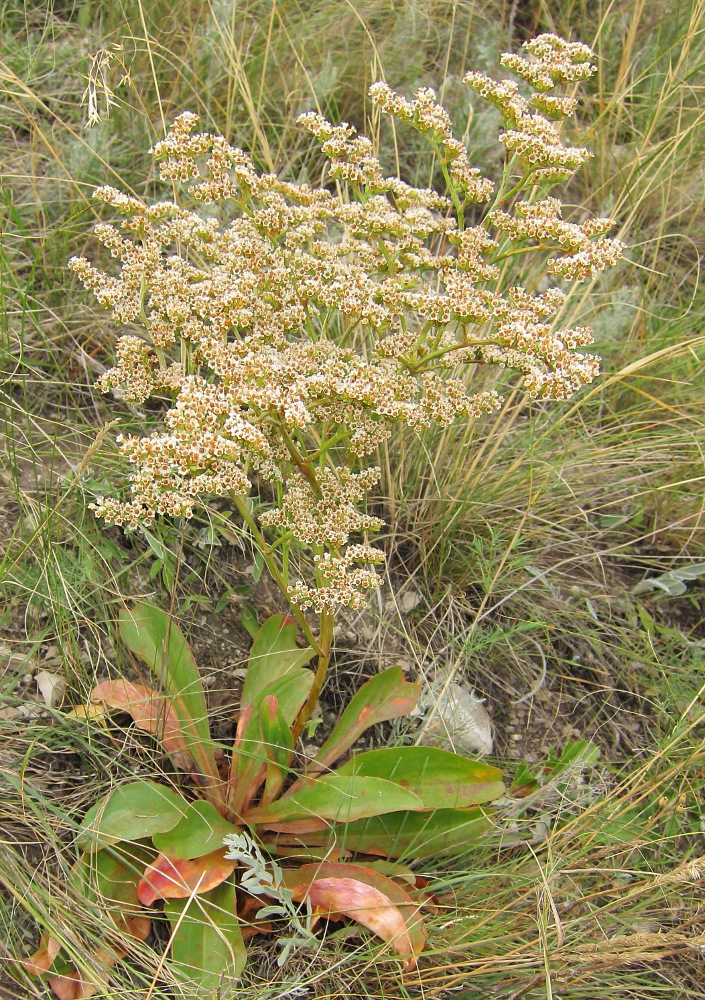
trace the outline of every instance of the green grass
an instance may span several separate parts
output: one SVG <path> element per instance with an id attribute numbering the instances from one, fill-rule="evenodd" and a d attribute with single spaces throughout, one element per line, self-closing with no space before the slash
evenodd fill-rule
<path id="1" fill-rule="evenodd" d="M 572 319 L 595 326 L 604 379 L 569 403 L 544 408 L 513 391 L 499 417 L 422 437 L 396 433 L 382 459 L 393 580 L 412 575 L 427 599 L 408 624 L 408 639 L 419 660 L 444 663 L 490 698 L 501 727 L 509 703 L 529 691 L 545 656 L 545 691 L 590 715 L 604 761 L 566 790 L 548 784 L 515 820 L 522 832 L 548 820 L 554 832 L 530 846 L 501 846 L 498 834 L 467 858 L 427 868 L 441 908 L 430 920 L 430 950 L 403 987 L 388 953 L 348 932 L 338 932 L 314 955 L 303 953 L 283 976 L 311 986 L 308 996 L 413 997 L 504 997 L 703 998 L 702 957 L 692 940 L 702 934 L 697 881 L 676 875 L 705 854 L 702 808 L 705 661 L 702 582 L 675 600 L 630 594 L 642 578 L 703 561 L 703 384 L 705 303 L 697 254 L 705 236 L 704 191 L 705 4 L 698 0 L 668 6 L 654 0 L 591 4 L 560 0 L 530 4 L 367 0 L 363 3 L 191 0 L 176 7 L 162 0 L 0 3 L 0 227 L 0 436 L 1 617 L 5 646 L 37 663 L 51 646 L 73 703 L 83 699 L 95 679 L 122 667 L 112 627 L 122 597 L 151 593 L 193 619 L 237 591 L 237 536 L 223 536 L 222 512 L 182 531 L 162 525 L 148 540 L 103 530 L 86 507 L 92 496 L 123 475 L 104 425 L 143 417 L 93 389 L 97 369 L 109 362 L 115 332 L 65 268 L 71 253 L 101 254 L 91 235 L 94 185 L 107 182 L 151 197 L 158 189 L 146 151 L 173 115 L 187 108 L 287 178 L 317 180 L 322 164 L 294 118 L 311 107 L 371 131 L 385 163 L 411 182 L 433 183 L 432 165 L 412 132 L 378 121 L 365 98 L 368 84 L 380 76 L 407 94 L 421 83 L 435 86 L 476 149 L 478 164 L 492 170 L 497 121 L 474 103 L 460 81 L 464 69 L 496 70 L 499 52 L 537 30 L 555 30 L 595 45 L 601 70 L 587 90 L 580 123 L 595 154 L 566 192 L 565 203 L 617 218 L 632 266 L 570 298 Z M 37 915 L 49 920 L 79 957 L 99 934 L 100 918 L 77 903 L 66 888 L 71 832 L 87 805 L 114 780 L 161 767 L 146 742 L 69 722 L 60 711 L 49 719 L 3 720 L 1 914 L 8 958 L 33 948 Z M 103 996 L 137 1000 L 178 996 L 151 949 L 141 948 Z M 91 131 L 79 104 L 94 53 L 113 51 L 106 79 L 118 105 Z M 255 973 L 232 996 L 281 997 L 270 941 L 253 942 Z M 26 697 L 16 669 L 0 677 L 0 708 L 21 705 Z M 48 997 L 47 987 L 28 979 L 0 995 Z M 202 546 L 213 530 L 221 547 Z M 565 741 L 557 725 L 553 747 Z"/>

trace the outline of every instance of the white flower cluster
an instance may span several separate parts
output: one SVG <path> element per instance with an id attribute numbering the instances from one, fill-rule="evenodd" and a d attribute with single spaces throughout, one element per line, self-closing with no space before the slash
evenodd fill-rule
<path id="1" fill-rule="evenodd" d="M 462 194 L 464 203 L 487 202 L 492 196 L 494 184 L 490 179 L 482 177 L 479 169 L 471 166 L 466 145 L 453 136 L 450 118 L 446 110 L 438 104 L 433 89 L 426 87 L 417 90 L 414 100 L 409 102 L 381 81 L 370 86 L 369 95 L 373 102 L 384 112 L 411 123 L 418 131 L 427 136 L 440 153 L 443 165 L 447 166 L 451 180 Z"/>
<path id="2" fill-rule="evenodd" d="M 463 81 L 500 110 L 506 128 L 499 138 L 509 152 L 515 154 L 525 169 L 531 172 L 533 180 L 553 183 L 565 180 L 592 154 L 585 148 L 563 145 L 558 127 L 554 123 L 569 117 L 576 111 L 577 101 L 573 97 L 548 93 L 558 85 L 588 79 L 597 69 L 589 60 L 594 56 L 588 46 L 578 42 L 568 42 L 553 34 L 544 34 L 524 44 L 530 58 L 511 53 L 502 54 L 501 64 L 528 83 L 536 91 L 528 100 L 521 95 L 517 84 L 510 80 L 498 81 L 481 73 L 469 72 Z"/>
<path id="3" fill-rule="evenodd" d="M 554 197 L 531 203 L 519 201 L 515 206 L 516 215 L 497 210 L 490 214 L 495 227 L 508 235 L 514 242 L 531 241 L 538 246 L 560 251 L 562 256 L 547 259 L 548 273 L 579 281 L 594 276 L 607 267 L 614 266 L 623 255 L 624 245 L 620 240 L 604 238 L 604 234 L 614 226 L 614 220 L 607 218 L 591 218 L 580 225 L 564 221 L 561 214 L 562 208 L 560 201 Z"/>
<path id="4" fill-rule="evenodd" d="M 589 330 L 557 327 L 565 296 L 555 287 L 534 295 L 521 286 L 507 287 L 505 259 L 515 252 L 550 255 L 544 271 L 578 281 L 617 261 L 623 245 L 604 236 L 612 220 L 563 221 L 558 199 L 497 201 L 479 225 L 464 227 L 464 207 L 491 198 L 494 185 L 471 166 L 466 147 L 453 136 L 450 119 L 429 88 L 421 88 L 411 102 L 376 83 L 371 98 L 385 112 L 399 116 L 428 137 L 444 168 L 452 198 L 384 175 L 370 141 L 345 124 L 334 126 L 312 112 L 300 120 L 320 141 L 342 190 L 295 185 L 257 171 L 249 155 L 220 136 L 195 132 L 197 116 L 183 113 L 153 150 L 163 180 L 187 182 L 193 208 L 167 200 L 151 205 L 107 186 L 94 193 L 122 217 L 119 225 L 99 224 L 95 235 L 119 263 L 119 274 L 108 274 L 81 257 L 69 262 L 80 279 L 130 332 L 117 342 L 117 364 L 99 380 L 103 391 L 120 389 L 130 401 L 172 396 L 162 433 L 119 438 L 120 451 L 133 465 L 130 500 L 99 497 L 94 510 L 109 521 L 133 528 L 163 514 L 187 516 L 208 496 L 245 496 L 253 473 L 274 485 L 279 501 L 259 518 L 262 528 L 314 548 L 317 584 L 294 583 L 290 596 L 301 607 L 329 610 L 338 604 L 358 606 L 380 581 L 375 569 L 383 553 L 349 537 L 377 530 L 383 522 L 360 509 L 367 491 L 378 481 L 378 469 L 352 468 L 384 441 L 396 421 L 418 428 L 490 412 L 502 403 L 495 392 L 472 392 L 467 385 L 472 366 L 483 362 L 519 370 L 531 395 L 562 400 L 597 375 L 598 360 L 580 349 L 591 342 Z M 508 129 L 502 141 L 519 152 L 510 132 L 529 135 L 534 154 L 542 142 L 551 153 L 535 162 L 572 166 L 581 160 L 560 143 L 556 126 L 533 110 L 514 85 L 470 74 L 467 81 L 502 109 Z M 555 83 L 582 79 L 590 68 L 585 46 L 543 35 L 528 45 L 530 60 L 504 59 L 548 101 Z M 221 224 L 200 206 L 225 202 L 229 223 Z M 135 323 L 144 325 L 144 337 L 134 335 Z M 558 102 L 553 115 L 568 113 Z"/>

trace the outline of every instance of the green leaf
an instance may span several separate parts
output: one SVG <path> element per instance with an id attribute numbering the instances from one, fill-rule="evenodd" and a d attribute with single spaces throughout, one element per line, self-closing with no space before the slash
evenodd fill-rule
<path id="1" fill-rule="evenodd" d="M 177 859 L 192 859 L 199 858 L 223 847 L 224 836 L 238 832 L 238 828 L 225 820 L 211 803 L 202 800 L 198 800 L 189 804 L 185 813 L 177 825 L 168 832 L 156 834 L 151 838 L 158 851 Z"/>
<path id="2" fill-rule="evenodd" d="M 270 696 L 263 699 L 259 712 L 261 741 L 268 758 L 266 769 L 266 782 L 261 801 L 262 806 L 272 802 L 280 792 L 288 774 L 292 759 L 294 742 L 290 726 L 281 712 L 276 697 Z"/>
<path id="3" fill-rule="evenodd" d="M 241 706 L 243 710 L 255 702 L 258 696 L 277 679 L 304 666 L 314 656 L 314 650 L 309 647 L 302 649 L 296 645 L 297 626 L 295 620 L 283 614 L 277 614 L 266 620 L 257 633 L 251 651 L 247 673 L 241 697 Z M 277 691 L 270 691 L 279 697 Z"/>
<path id="4" fill-rule="evenodd" d="M 332 847 L 352 853 L 374 854 L 387 858 L 404 858 L 410 861 L 470 846 L 492 827 L 492 822 L 481 808 L 466 809 L 441 809 L 430 812 L 396 812 L 335 826 L 328 831 L 311 833 L 306 836 L 306 845 Z M 293 838 L 277 838 L 280 843 L 295 842 Z"/>
<path id="5" fill-rule="evenodd" d="M 392 667 L 371 678 L 356 692 L 343 713 L 333 732 L 323 745 L 316 756 L 312 769 L 322 769 L 329 766 L 351 747 L 364 732 L 373 725 L 409 714 L 416 705 L 420 694 L 420 683 L 406 681 L 401 667 Z"/>
<path id="6" fill-rule="evenodd" d="M 212 996 L 233 979 L 239 978 L 245 965 L 247 956 L 239 921 L 235 911 L 235 888 L 231 878 L 213 889 L 198 896 L 197 900 L 191 898 L 165 901 L 164 910 L 172 926 L 171 967 L 187 981 L 201 988 L 204 994 Z"/>
<path id="7" fill-rule="evenodd" d="M 464 808 L 499 798 L 505 791 L 500 770 L 482 762 L 472 760 L 442 749 L 418 746 L 383 748 L 355 755 L 334 772 L 340 775 L 359 775 L 386 779 L 417 795 L 426 809 Z"/>
<path id="8" fill-rule="evenodd" d="M 129 649 L 147 663 L 172 701 L 190 755 L 209 785 L 220 785 L 220 780 L 214 756 L 208 721 L 206 703 L 200 675 L 189 646 L 180 630 L 167 613 L 146 602 L 138 602 L 130 610 L 120 611 L 120 633 Z"/>
<path id="9" fill-rule="evenodd" d="M 263 556 L 260 551 L 256 551 L 253 562 L 252 575 L 255 585 L 261 577 L 265 565 Z"/>
<path id="10" fill-rule="evenodd" d="M 554 779 L 570 769 L 579 769 L 588 767 L 596 763 L 600 756 L 600 749 L 594 744 L 585 740 L 578 740 L 567 743 L 558 760 L 549 758 L 544 768 L 544 773 L 546 778 Z"/>
<path id="11" fill-rule="evenodd" d="M 404 809 L 423 809 L 421 801 L 413 792 L 408 791 L 389 781 L 373 777 L 345 776 L 330 774 L 303 784 L 293 793 L 289 793 L 269 805 L 257 807 L 244 816 L 246 822 L 262 826 L 267 829 L 284 830 L 301 833 L 309 830 L 320 830 L 330 822 L 346 823 L 358 819 Z"/>
<path id="12" fill-rule="evenodd" d="M 255 639 L 261 627 L 256 610 L 253 606 L 247 603 L 243 603 L 241 607 L 240 618 L 242 625 L 250 635 L 252 639 Z"/>
<path id="13" fill-rule="evenodd" d="M 159 574 L 162 569 L 164 565 L 163 561 L 160 559 L 155 559 L 152 563 L 148 573 L 148 581 L 150 582 Z"/>
<path id="14" fill-rule="evenodd" d="M 73 887 L 90 902 L 112 912 L 118 918 L 135 916 L 144 912 L 137 895 L 137 886 L 145 869 L 155 858 L 155 851 L 145 843 L 139 844 L 123 844 L 118 847 L 107 847 L 101 850 L 82 854 L 72 871 L 69 879 Z"/>
<path id="15" fill-rule="evenodd" d="M 253 707 L 256 712 L 260 712 L 260 707 L 264 700 L 272 696 L 276 697 L 280 711 L 287 725 L 291 727 L 303 705 L 310 693 L 314 678 L 313 672 L 303 668 L 292 671 L 268 684 L 265 688 L 261 690 L 253 703 Z"/>
<path id="16" fill-rule="evenodd" d="M 705 576 L 705 563 L 699 563 L 682 566 L 655 577 L 645 579 L 632 587 L 631 594 L 638 595 L 655 590 L 659 590 L 673 597 L 683 595 L 687 590 L 687 584 Z"/>
<path id="17" fill-rule="evenodd" d="M 117 787 L 88 811 L 81 824 L 81 829 L 76 839 L 76 846 L 81 850 L 93 850 L 122 841 L 136 841 L 173 829 L 187 811 L 188 804 L 179 794 L 166 786 L 145 780 Z"/>

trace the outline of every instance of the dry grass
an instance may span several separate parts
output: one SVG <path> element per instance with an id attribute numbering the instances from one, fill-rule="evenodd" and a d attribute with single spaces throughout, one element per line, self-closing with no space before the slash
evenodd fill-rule
<path id="1" fill-rule="evenodd" d="M 703 237 L 705 3 L 540 1 L 536 3 L 318 0 L 308 4 L 270 0 L 189 0 L 177 8 L 163 0 L 29 4 L 1 0 L 0 324 L 3 461 L 0 477 L 2 621 L 6 644 L 31 664 L 50 652 L 77 702 L 97 676 L 120 667 L 111 625 L 122 597 L 150 593 L 212 623 L 219 600 L 235 605 L 246 559 L 219 513 L 182 531 L 166 526 L 132 543 L 97 526 L 85 504 L 119 473 L 110 447 L 93 445 L 111 419 L 141 423 L 146 416 L 93 393 L 96 370 L 108 363 L 115 331 L 72 284 L 64 262 L 87 248 L 94 259 L 92 187 L 104 181 L 151 196 L 155 183 L 143 153 L 173 114 L 190 107 L 204 123 L 249 148 L 260 165 L 295 179 L 318 179 L 321 164 L 293 118 L 311 106 L 372 131 L 386 160 L 412 182 L 433 183 L 431 165 L 411 135 L 384 127 L 366 105 L 366 86 L 379 75 L 407 93 L 420 83 L 435 85 L 476 146 L 478 162 L 489 168 L 494 117 L 472 107 L 459 78 L 465 67 L 493 70 L 508 42 L 545 28 L 595 43 L 601 67 L 582 114 L 595 155 L 567 193 L 569 204 L 618 218 L 632 264 L 616 282 L 576 291 L 570 304 L 574 320 L 593 323 L 607 373 L 597 386 L 563 407 L 543 408 L 507 385 L 508 406 L 499 418 L 417 438 L 398 433 L 383 458 L 393 588 L 412 582 L 425 601 L 395 629 L 423 670 L 449 669 L 490 698 L 503 756 L 561 750 L 569 722 L 602 747 L 602 764 L 562 785 L 556 780 L 509 807 L 500 832 L 465 858 L 429 866 L 439 904 L 420 971 L 402 984 L 395 964 L 384 951 L 343 929 L 280 974 L 269 941 L 255 944 L 252 981 L 226 988 L 223 997 L 283 997 L 289 985 L 309 985 L 308 997 L 637 998 L 705 998 L 703 983 L 703 691 L 705 687 L 702 584 L 692 583 L 684 597 L 660 601 L 629 594 L 641 578 L 703 561 L 703 304 L 698 253 Z M 0 876 L 7 959 L 32 949 L 37 919 L 52 926 L 79 960 L 100 931 L 99 915 L 80 905 L 66 887 L 74 824 L 102 788 L 137 771 L 157 775 L 162 764 L 148 746 L 117 731 L 77 728 L 57 712 L 52 718 L 1 722 L 3 736 Z M 105 80 L 119 106 L 89 132 L 79 102 L 94 54 L 113 51 Z M 123 1000 L 145 1000 L 159 959 L 145 947 L 102 995 Z M 6 657 L 0 692 L 5 708 L 24 704 L 30 687 Z M 2 996 L 49 997 L 45 985 L 2 981 Z M 354 650 L 341 661 L 348 674 L 371 668 Z M 168 984 L 168 963 L 153 1000 L 183 995 Z M 391 625 L 385 613 L 374 638 L 381 657 Z M 542 676 L 541 694 L 513 709 Z"/>

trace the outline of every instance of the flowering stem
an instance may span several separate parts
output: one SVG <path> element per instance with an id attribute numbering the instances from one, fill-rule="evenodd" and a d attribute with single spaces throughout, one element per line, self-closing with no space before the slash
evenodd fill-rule
<path id="1" fill-rule="evenodd" d="M 271 550 L 250 511 L 246 498 L 236 494 L 231 494 L 233 501 L 248 527 L 267 566 L 273 578 L 290 605 L 293 614 L 310 644 L 320 658 L 324 655 L 324 648 L 314 636 L 301 610 L 289 600 L 287 584 L 273 555 Z M 327 651 L 329 657 L 330 644 Z"/>
<path id="2" fill-rule="evenodd" d="M 301 455 L 293 441 L 283 428 L 280 428 L 280 432 L 285 445 L 290 454 L 293 461 L 302 475 L 307 481 L 318 498 L 322 498 L 322 492 L 316 478 L 315 473 L 308 458 Z"/>
<path id="3" fill-rule="evenodd" d="M 292 731 L 294 742 L 299 738 L 305 724 L 311 716 L 318 702 L 325 678 L 329 667 L 334 625 L 334 617 L 333 612 L 325 611 L 320 614 L 319 620 L 320 624 L 318 644 L 319 652 L 317 667 L 309 697 L 294 724 Z"/>

